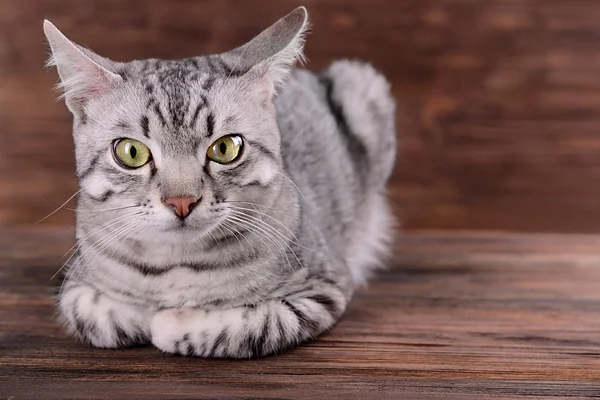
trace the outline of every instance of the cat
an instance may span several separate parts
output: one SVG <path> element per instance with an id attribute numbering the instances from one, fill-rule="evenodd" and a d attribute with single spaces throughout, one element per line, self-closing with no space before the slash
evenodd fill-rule
<path id="1" fill-rule="evenodd" d="M 394 223 L 384 193 L 396 159 L 395 106 L 388 81 L 369 64 L 349 60 L 336 61 L 318 75 L 293 66 L 303 59 L 303 45 L 308 26 L 307 10 L 300 6 L 244 45 L 222 54 L 167 61 L 155 59 L 116 63 L 72 42 L 47 20 L 42 25 L 52 51 L 49 65 L 57 67 L 60 78 L 58 86 L 72 115 L 77 177 L 79 184 L 75 248 L 57 298 L 57 312 L 71 334 L 98 348 L 120 348 L 149 343 L 167 353 L 222 358 L 249 358 L 278 353 L 314 338 L 331 328 L 342 315 L 356 288 L 363 284 L 389 251 Z"/>

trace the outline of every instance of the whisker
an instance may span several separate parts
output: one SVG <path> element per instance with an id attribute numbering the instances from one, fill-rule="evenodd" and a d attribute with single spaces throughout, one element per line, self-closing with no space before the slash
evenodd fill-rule
<path id="1" fill-rule="evenodd" d="M 116 241 L 120 238 L 127 232 L 136 227 L 138 221 L 131 221 L 121 228 L 121 230 L 111 237 L 111 232 L 109 232 L 101 239 L 96 242 L 87 250 L 85 255 L 82 255 L 80 264 L 79 265 L 84 267 L 79 269 L 78 274 L 76 280 L 79 280 L 83 274 L 88 268 L 87 262 L 90 261 L 92 254 L 99 254 L 105 250 L 109 247 Z"/>
<path id="2" fill-rule="evenodd" d="M 133 205 L 104 209 L 80 209 L 74 208 L 76 209 L 70 208 L 65 208 L 65 209 L 73 211 L 92 212 L 102 211 L 100 212 L 119 210 L 131 208 L 138 207 L 141 205 L 139 204 L 135 204 Z"/>
<path id="3" fill-rule="evenodd" d="M 259 235 L 260 232 L 257 232 L 251 229 L 247 230 L 255 234 L 260 241 L 268 248 L 270 248 L 269 244 L 262 239 L 266 238 L 268 239 L 265 234 Z M 250 228 L 248 222 L 231 215 L 228 217 L 238 222 L 243 226 L 246 228 Z M 277 247 L 280 251 L 280 253 L 283 249 L 279 246 L 271 239 L 270 242 Z"/>
<path id="4" fill-rule="evenodd" d="M 116 218 L 111 221 L 109 225 L 102 225 L 95 228 L 85 236 L 82 238 L 77 240 L 76 243 L 60 258 L 62 259 L 68 254 L 72 251 L 74 251 L 54 275 L 50 279 L 50 281 L 56 277 L 72 258 L 76 254 L 77 250 L 81 248 L 86 239 L 93 234 L 101 230 L 105 229 L 122 222 L 132 216 L 126 216 L 124 217 Z"/>
<path id="5" fill-rule="evenodd" d="M 111 238 L 111 232 L 109 232 L 101 238 L 90 246 L 87 250 L 80 254 L 79 258 L 71 265 L 63 281 L 63 284 L 71 278 L 75 272 L 79 268 L 80 271 L 78 271 L 77 280 L 81 277 L 83 271 L 82 269 L 90 256 L 105 242 Z M 62 292 L 63 286 L 61 284 L 61 288 L 59 293 Z M 67 263 L 63 264 L 67 266 Z"/>
<path id="6" fill-rule="evenodd" d="M 124 233 L 137 226 L 138 222 L 138 221 L 134 220 L 127 222 L 124 226 L 120 227 L 120 230 L 113 234 L 115 236 L 109 237 L 112 232 L 108 232 L 105 238 L 108 237 L 107 241 L 102 240 L 104 243 L 100 246 L 95 246 L 96 253 L 99 254 L 105 250 L 121 237 Z M 97 241 L 96 243 L 101 242 Z"/>
<path id="7" fill-rule="evenodd" d="M 139 226 L 138 224 L 134 224 L 132 228 L 127 231 L 129 232 L 125 235 L 120 235 L 121 239 L 115 243 L 110 244 L 109 246 L 114 246 L 113 252 L 112 252 L 110 257 L 111 259 L 114 255 L 116 251 L 116 245 L 121 244 L 119 243 L 124 243 L 135 234 Z M 108 246 L 104 248 L 108 248 Z M 133 241 L 132 244 L 133 246 Z"/>
<path id="8" fill-rule="evenodd" d="M 225 230 L 230 233 L 235 237 L 239 244 L 241 249 L 243 249 L 243 246 L 235 231 L 229 228 L 223 223 L 218 227 L 221 232 L 226 233 L 224 230 Z"/>
<path id="9" fill-rule="evenodd" d="M 77 254 L 77 250 L 81 249 L 84 244 L 86 239 L 92 235 L 98 232 L 124 222 L 132 218 L 136 217 L 141 214 L 136 213 L 132 215 L 126 216 L 122 216 L 109 221 L 108 225 L 105 224 L 95 228 L 82 238 L 77 240 L 76 244 L 69 249 L 62 258 L 64 258 L 69 252 L 74 251 L 71 255 L 63 264 L 59 269 L 50 279 L 51 280 L 55 278 L 64 268 L 73 257 Z"/>
<path id="10" fill-rule="evenodd" d="M 193 239 L 192 243 L 195 244 L 201 242 L 204 249 L 205 247 L 206 249 L 207 245 L 204 239 L 203 235 L 201 235 Z"/>
<path id="11" fill-rule="evenodd" d="M 280 175 L 286 179 L 293 185 L 304 200 L 306 204 L 310 207 L 311 206 L 310 204 L 302 192 L 293 180 L 283 173 L 278 171 L 275 171 L 276 173 Z"/>
<path id="12" fill-rule="evenodd" d="M 210 235 L 213 242 L 214 243 L 218 242 L 217 241 L 215 237 L 212 233 L 212 231 L 213 229 L 210 230 L 206 232 L 206 233 Z"/>
<path id="13" fill-rule="evenodd" d="M 222 223 L 225 229 L 226 229 L 230 232 L 237 238 L 238 234 L 244 239 L 245 239 L 253 253 L 254 257 L 255 259 L 256 257 L 256 250 L 255 248 L 250 241 L 244 234 L 243 232 L 239 232 L 236 230 L 234 225 L 227 221 L 223 221 Z M 244 248 L 240 240 L 238 239 L 239 244 L 240 242 L 240 246 L 242 249 Z"/>
<path id="14" fill-rule="evenodd" d="M 230 215 L 230 218 L 239 222 L 244 223 L 258 230 L 262 235 L 265 238 L 275 245 L 283 254 L 288 264 L 292 270 L 294 269 L 291 265 L 289 259 L 285 250 L 282 246 L 283 245 L 287 246 L 301 266 L 304 267 L 300 261 L 288 244 L 282 241 L 277 237 L 273 237 L 273 235 L 266 230 L 261 227 L 257 224 L 251 221 L 242 219 L 243 214 L 238 215 Z M 260 236 L 257 231 L 252 231 L 260 238 Z"/>
<path id="15" fill-rule="evenodd" d="M 39 224 L 41 222 L 45 220 L 53 215 L 61 209 L 67 204 L 83 190 L 84 189 L 81 189 L 76 192 L 70 197 L 61 205 L 59 207 L 49 214 L 35 223 L 35 224 Z"/>
<path id="16" fill-rule="evenodd" d="M 315 240 L 315 230 L 319 233 L 322 238 L 326 237 L 321 229 L 315 227 L 311 225 L 309 225 L 310 230 L 309 232 L 313 240 Z M 256 203 L 246 201 L 228 200 L 223 203 L 239 203 L 248 204 L 254 206 L 263 207 L 261 208 L 267 209 L 267 207 L 263 205 Z M 309 248 L 302 245 L 296 241 L 290 241 L 294 244 L 305 249 L 321 253 L 324 251 L 318 251 Z M 328 253 L 333 250 L 326 246 L 326 250 Z M 307 203 L 308 207 L 312 209 L 311 205 Z M 302 194 L 297 187 L 295 188 Z M 255 209 L 254 211 L 258 213 Z"/>
<path id="17" fill-rule="evenodd" d="M 280 241 L 283 244 L 287 247 L 294 256 L 302 268 L 305 268 L 294 251 L 289 245 L 288 242 L 290 242 L 300 246 L 300 245 L 292 241 L 291 241 L 274 228 L 265 222 L 259 219 L 241 213 L 238 211 L 232 210 L 230 211 L 239 218 L 243 217 L 247 217 L 252 218 L 262 225 L 264 227 L 270 229 L 271 235 L 275 235 Z M 312 249 L 307 249 L 310 250 Z"/>
<path id="18" fill-rule="evenodd" d="M 254 212 L 261 215 L 266 217 L 276 222 L 277 223 L 286 230 L 293 236 L 295 240 L 299 240 L 298 239 L 292 231 L 286 226 L 278 220 L 275 218 L 265 213 L 255 210 L 238 206 L 227 206 L 231 209 L 234 209 L 248 211 Z"/>
<path id="19" fill-rule="evenodd" d="M 82 219 L 78 219 L 77 222 L 78 224 L 95 217 L 99 215 L 100 215 L 113 211 L 112 209 L 107 209 L 107 210 L 99 212 L 96 214 L 87 217 Z M 51 233 L 56 233 L 65 231 L 73 229 L 72 228 L 72 226 L 66 226 L 66 227 L 55 229 L 57 230 L 52 230 Z M 138 207 L 139 207 L 139 205 L 135 205 L 133 206 L 129 206 L 121 208 L 115 208 L 114 211 L 131 208 Z M 74 211 L 76 209 L 65 208 L 65 209 Z"/>
<path id="20" fill-rule="evenodd" d="M 151 225 L 152 225 L 150 221 L 148 221 L 144 227 L 145 228 L 141 229 L 137 236 L 134 238 L 132 238 L 131 248 L 133 249 L 133 244 L 137 241 L 138 241 L 142 234 L 146 232 Z"/>
<path id="21" fill-rule="evenodd" d="M 208 247 L 207 246 L 207 245 L 206 241 L 205 241 L 203 236 L 198 237 L 195 241 L 195 243 L 201 242 L 204 248 Z"/>
<path id="22" fill-rule="evenodd" d="M 240 203 L 252 205 L 254 207 L 260 207 L 266 210 L 268 207 L 264 205 L 256 203 L 246 201 L 232 200 L 228 200 L 223 202 L 224 203 Z"/>
<path id="23" fill-rule="evenodd" d="M 61 258 L 63 258 L 78 245 L 81 246 L 88 237 L 97 232 L 104 229 L 108 228 L 124 221 L 134 216 L 140 214 L 133 214 L 135 215 L 124 216 L 118 217 L 111 220 L 107 221 L 108 225 L 103 224 L 93 229 L 87 234 L 83 238 L 79 238 L 76 240 L 76 244 L 71 247 Z"/>
<path id="24" fill-rule="evenodd" d="M 110 212 L 111 212 L 114 210 L 105 210 L 107 211 L 102 211 L 95 214 L 82 219 L 78 219 L 78 223 L 91 219 L 99 215 L 104 214 Z M 115 209 L 114 211 L 119 211 L 119 210 L 137 207 L 140 207 L 138 206 L 131 206 L 120 209 Z"/>
<path id="25" fill-rule="evenodd" d="M 243 215 L 262 224 L 272 232 L 280 237 L 284 240 L 295 245 L 304 249 L 318 253 L 318 251 L 301 245 L 298 241 L 299 239 L 284 225 L 273 217 L 270 218 L 274 220 L 284 227 L 287 231 L 291 233 L 296 240 L 292 240 L 284 236 L 276 229 L 265 221 L 259 218 L 249 215 L 245 213 L 241 213 Z M 240 212 L 235 210 L 237 207 L 230 207 L 230 210 L 238 215 L 240 215 Z M 264 216 L 271 217 L 266 215 Z"/>

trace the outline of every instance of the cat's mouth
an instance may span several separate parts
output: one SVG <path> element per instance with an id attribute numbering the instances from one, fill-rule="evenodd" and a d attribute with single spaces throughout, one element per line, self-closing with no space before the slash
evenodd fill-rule
<path id="1" fill-rule="evenodd" d="M 195 229 L 190 222 L 186 219 L 180 219 L 178 218 L 175 223 L 172 224 L 171 230 L 178 231 L 188 230 Z"/>
<path id="2" fill-rule="evenodd" d="M 201 233 L 205 231 L 207 227 L 197 221 L 192 221 L 186 218 L 186 219 L 177 218 L 177 219 L 167 225 L 164 230 L 167 232 L 176 233 L 187 233 L 185 234 L 194 233 Z"/>
<path id="3" fill-rule="evenodd" d="M 179 218 L 175 220 L 166 224 L 162 229 L 162 231 L 167 232 L 189 232 L 193 230 L 199 230 L 196 226 L 186 219 L 179 219 Z"/>
<path id="4" fill-rule="evenodd" d="M 184 235 L 188 239 L 199 237 L 202 237 L 207 234 L 220 224 L 220 219 L 212 217 L 205 218 L 201 216 L 197 216 L 195 219 L 185 218 L 177 218 L 168 222 L 163 226 L 162 231 L 169 234 L 173 234 Z"/>

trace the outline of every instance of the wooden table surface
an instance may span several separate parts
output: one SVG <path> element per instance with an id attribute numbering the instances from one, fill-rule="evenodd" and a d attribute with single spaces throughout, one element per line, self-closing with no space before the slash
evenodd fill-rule
<path id="1" fill-rule="evenodd" d="M 395 258 L 387 271 L 380 274 L 367 289 L 357 294 L 339 325 L 317 340 L 282 355 L 244 361 L 195 359 L 163 354 L 151 347 L 116 351 L 90 349 L 65 336 L 53 317 L 52 293 L 55 282 L 48 281 L 60 264 L 60 256 L 71 246 L 71 230 L 57 232 L 48 228 L 16 229 L 0 232 L 0 399 L 82 399 L 125 398 L 130 399 L 265 398 L 339 399 L 356 398 L 398 399 L 415 398 L 578 398 L 600 396 L 600 242 L 600 236 L 570 235 L 534 235 L 495 233 L 405 233 L 398 238 Z"/>

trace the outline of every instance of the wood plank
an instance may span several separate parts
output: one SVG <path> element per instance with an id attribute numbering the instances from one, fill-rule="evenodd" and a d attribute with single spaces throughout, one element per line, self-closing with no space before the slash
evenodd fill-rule
<path id="1" fill-rule="evenodd" d="M 150 57 L 175 58 L 226 50 L 243 42 L 297 4 L 307 4 L 314 26 L 307 44 L 308 68 L 318 70 L 334 59 L 346 57 L 370 60 L 390 78 L 399 106 L 397 122 L 401 157 L 390 189 L 396 209 L 407 229 L 508 229 L 530 231 L 598 232 L 600 225 L 600 136 L 600 72 L 600 3 L 587 0 L 484 0 L 369 0 L 244 1 L 226 0 L 190 1 L 100 0 L 0 0 L 0 223 L 20 224 L 35 221 L 50 212 L 53 206 L 44 196 L 59 204 L 75 192 L 70 120 L 64 104 L 55 102 L 51 89 L 57 73 L 42 69 L 46 54 L 41 27 L 42 18 L 50 18 L 68 35 L 104 55 L 119 60 Z M 73 217 L 68 213 L 60 213 L 50 223 L 69 224 Z"/>
<path id="2" fill-rule="evenodd" d="M 31 399 L 77 399 L 252 398 L 328 399 L 367 398 L 389 399 L 406 398 L 444 399 L 463 398 L 582 398 L 600 396 L 600 255 L 600 235 L 534 235 L 485 232 L 417 232 L 400 235 L 396 245 L 396 254 L 387 271 L 380 273 L 368 289 L 360 290 L 342 320 L 322 338 L 283 354 L 245 361 L 207 360 L 166 355 L 151 347 L 114 351 L 88 348 L 65 336 L 53 317 L 53 285 L 49 280 L 60 264 L 59 258 L 71 245 L 72 231 L 16 229 L 0 231 L 0 398 Z"/>

